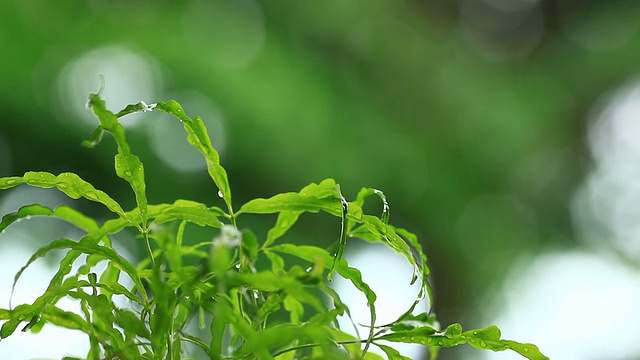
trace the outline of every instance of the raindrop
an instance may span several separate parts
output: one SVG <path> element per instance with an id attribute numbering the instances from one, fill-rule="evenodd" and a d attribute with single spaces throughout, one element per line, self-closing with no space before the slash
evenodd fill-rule
<path id="1" fill-rule="evenodd" d="M 235 265 L 236 270 L 237 269 L 240 269 L 241 265 L 239 263 Z"/>
<path id="2" fill-rule="evenodd" d="M 431 344 L 433 340 L 430 336 L 428 339 L 427 337 L 427 344 Z"/>
<path id="3" fill-rule="evenodd" d="M 220 198 L 224 199 L 224 194 L 220 191 L 219 190 L 217 194 Z"/>
<path id="4" fill-rule="evenodd" d="M 485 341 L 481 341 L 480 344 L 481 347 L 487 347 L 487 343 Z"/>
<path id="5" fill-rule="evenodd" d="M 415 337 L 410 337 L 410 341 L 414 342 L 416 339 Z"/>
<path id="6" fill-rule="evenodd" d="M 438 340 L 438 345 L 441 346 L 445 345 L 444 344 L 444 343 L 441 339 L 439 342 Z"/>
<path id="7" fill-rule="evenodd" d="M 16 183 L 18 181 L 14 179 L 9 179 L 4 182 L 8 185 L 12 185 Z"/>
<path id="8" fill-rule="evenodd" d="M 528 347 L 524 347 L 523 350 L 525 353 L 528 352 L 529 352 L 529 348 Z"/>
<path id="9" fill-rule="evenodd" d="M 97 199 L 97 194 L 95 192 L 91 191 L 90 191 L 85 194 L 85 196 L 89 199 Z"/>
<path id="10" fill-rule="evenodd" d="M 24 218 L 28 220 L 32 218 L 32 216 L 30 215 L 28 215 Z"/>
<path id="11" fill-rule="evenodd" d="M 56 185 L 59 189 L 63 190 L 68 188 L 68 184 L 66 183 L 57 183 Z"/>
<path id="12" fill-rule="evenodd" d="M 473 335 L 478 335 L 478 331 L 473 331 Z"/>
<path id="13" fill-rule="evenodd" d="M 132 175 L 132 171 L 128 170 L 127 169 L 124 173 L 125 176 L 128 177 L 132 177 L 133 173 Z"/>

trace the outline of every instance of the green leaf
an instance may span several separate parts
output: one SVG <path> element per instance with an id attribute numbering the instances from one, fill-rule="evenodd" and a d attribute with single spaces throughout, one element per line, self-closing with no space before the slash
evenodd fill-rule
<path id="1" fill-rule="evenodd" d="M 417 315 L 414 315 L 408 312 L 399 317 L 395 322 L 382 327 L 387 327 L 394 331 L 404 331 L 422 327 L 427 326 L 433 328 L 437 328 L 437 323 L 435 315 L 424 312 Z"/>
<path id="2" fill-rule="evenodd" d="M 221 166 L 219 153 L 213 147 L 204 123 L 200 117 L 191 118 L 187 116 L 178 102 L 171 100 L 170 101 L 157 103 L 156 109 L 164 111 L 178 118 L 182 123 L 188 135 L 188 142 L 203 154 L 207 165 L 208 173 L 218 188 L 223 199 L 227 205 L 230 213 L 232 213 L 232 204 L 231 193 L 226 170 Z"/>
<path id="3" fill-rule="evenodd" d="M 0 178 L 0 190 L 3 190 L 12 188 L 25 182 L 25 180 L 21 177 L 11 176 L 13 177 L 6 177 Z"/>
<path id="4" fill-rule="evenodd" d="M 92 148 L 99 144 L 102 139 L 104 133 L 104 129 L 100 126 L 98 126 L 92 133 L 89 139 L 82 141 L 81 145 L 88 148 Z"/>
<path id="5" fill-rule="evenodd" d="M 294 267 L 290 273 L 280 274 L 275 274 L 270 271 L 266 271 L 254 273 L 237 273 L 230 275 L 227 279 L 227 284 L 231 287 L 235 287 L 246 286 L 250 289 L 271 292 L 282 291 L 295 298 L 295 300 L 309 304 L 318 310 L 323 311 L 325 309 L 321 299 L 314 294 L 304 289 L 305 285 L 301 280 L 302 273 L 306 274 L 303 270 L 298 267 Z"/>
<path id="6" fill-rule="evenodd" d="M 30 172 L 25 173 L 22 177 L 12 177 L 0 179 L 0 187 L 4 189 L 16 186 L 23 183 L 36 187 L 47 188 L 57 187 L 61 191 L 71 198 L 76 199 L 83 197 L 89 200 L 103 204 L 110 210 L 125 219 L 132 220 L 124 212 L 118 203 L 102 191 L 95 189 L 92 185 L 73 173 L 67 172 L 56 175 L 46 172 Z M 6 185 L 1 187 L 2 182 Z"/>
<path id="7" fill-rule="evenodd" d="M 186 200 L 178 200 L 170 205 L 166 205 L 155 218 L 152 222 L 157 223 L 162 223 L 175 220 L 183 220 L 191 222 L 200 226 L 207 226 L 219 228 L 223 224 L 217 217 L 226 215 L 222 210 L 216 207 L 208 207 L 202 203 Z"/>
<path id="8" fill-rule="evenodd" d="M 349 267 L 346 259 L 342 259 L 335 264 L 336 272 L 346 279 L 352 282 L 353 285 L 365 295 L 370 312 L 371 321 L 369 334 L 365 351 L 373 338 L 376 316 L 375 303 L 377 296 L 369 286 L 363 281 L 360 271 L 355 268 Z M 317 263 L 324 264 L 325 268 L 330 269 L 331 267 L 329 264 L 333 263 L 333 257 L 324 249 L 312 246 L 297 246 L 290 244 L 284 244 L 271 247 L 272 251 L 289 254 L 313 263 Z"/>
<path id="9" fill-rule="evenodd" d="M 267 238 L 262 246 L 263 249 L 265 249 L 272 245 L 275 241 L 286 233 L 297 221 L 299 217 L 303 212 L 301 211 L 283 211 L 278 214 L 275 226 L 268 231 Z"/>
<path id="10" fill-rule="evenodd" d="M 427 326 L 406 331 L 399 331 L 375 337 L 375 340 L 385 340 L 395 342 L 411 343 L 420 344 L 432 347 L 450 347 L 468 343 L 476 348 L 495 351 L 513 350 L 530 360 L 548 360 L 549 358 L 543 355 L 535 345 L 519 343 L 511 340 L 502 340 L 500 330 L 495 326 L 490 326 L 486 328 L 462 332 L 462 327 L 458 324 L 452 324 L 443 332 L 438 332 L 431 327 Z"/>
<path id="11" fill-rule="evenodd" d="M 238 354 L 239 358 L 247 354 L 251 354 L 257 351 L 268 351 L 280 347 L 287 346 L 295 340 L 300 340 L 311 339 L 315 342 L 321 343 L 329 340 L 326 333 L 320 326 L 298 326 L 291 324 L 280 324 L 261 331 L 247 340 L 245 345 Z"/>
<path id="12" fill-rule="evenodd" d="M 92 239 L 85 236 L 78 242 L 68 239 L 64 239 L 56 240 L 40 248 L 30 257 L 28 261 L 19 271 L 15 276 L 12 288 L 12 293 L 18 280 L 29 265 L 39 258 L 44 256 L 49 252 L 53 250 L 70 249 L 80 253 L 89 254 L 98 254 L 112 261 L 113 265 L 128 274 L 136 286 L 141 293 L 145 302 L 148 301 L 147 294 L 134 266 L 118 254 L 112 249 L 98 244 Z M 66 268 L 70 267 L 72 262 L 68 263 L 64 261 L 69 255 L 69 253 L 61 263 L 59 270 L 51 281 L 49 288 L 54 287 L 61 283 L 63 275 L 69 271 Z"/>
<path id="13" fill-rule="evenodd" d="M 147 201 L 145 189 L 144 172 L 143 166 L 139 158 L 131 153 L 130 148 L 126 140 L 124 128 L 118 123 L 116 115 L 106 109 L 105 102 L 101 100 L 98 94 L 91 94 L 89 97 L 89 104 L 97 118 L 99 119 L 101 127 L 112 134 L 117 144 L 118 152 L 115 157 L 115 167 L 117 175 L 127 181 L 130 185 L 135 195 L 137 204 L 142 220 L 144 230 L 146 226 L 147 210 Z"/>
<path id="14" fill-rule="evenodd" d="M 89 231 L 98 229 L 98 226 L 96 222 L 93 218 L 88 217 L 72 208 L 64 205 L 60 205 L 53 209 L 37 204 L 35 204 L 22 206 L 18 211 L 4 215 L 0 223 L 0 232 L 6 228 L 11 224 L 21 219 L 28 218 L 32 216 L 52 216 L 66 221 L 78 227 Z"/>
<path id="15" fill-rule="evenodd" d="M 318 198 L 314 196 L 304 196 L 297 193 L 290 192 L 276 195 L 268 199 L 258 198 L 245 203 L 236 214 L 246 213 L 263 214 L 275 213 L 288 211 L 293 212 L 317 212 L 322 210 L 340 217 L 341 209 L 340 200 L 333 198 Z"/>
<path id="16" fill-rule="evenodd" d="M 378 189 L 368 188 L 362 188 L 357 195 L 354 203 L 358 205 L 360 208 L 364 206 L 365 200 L 368 197 L 375 194 L 382 200 L 383 205 L 382 214 L 380 218 L 383 222 L 383 223 L 388 224 L 390 214 L 390 210 L 388 202 L 386 197 L 384 193 Z"/>
<path id="17" fill-rule="evenodd" d="M 124 309 L 116 309 L 115 314 L 115 323 L 119 325 L 123 329 L 127 332 L 133 332 L 135 335 L 149 339 L 151 339 L 151 335 L 149 331 L 144 322 L 136 315 L 132 312 Z"/>
<path id="18" fill-rule="evenodd" d="M 350 218 L 362 223 L 365 227 L 359 227 L 352 232 L 350 236 L 358 237 L 368 241 L 377 242 L 384 242 L 395 251 L 403 255 L 410 263 L 414 267 L 414 272 L 410 283 L 412 284 L 419 279 L 422 283 L 422 286 L 431 297 L 431 290 L 426 279 L 429 273 L 429 269 L 426 264 L 426 257 L 422 253 L 419 260 L 416 258 L 405 240 L 396 232 L 396 228 L 390 225 L 384 224 L 381 219 L 374 216 L 361 214 L 359 219 L 355 218 L 354 214 L 360 214 L 355 203 L 350 209 Z M 415 242 L 421 251 L 422 249 L 414 235 L 403 229 L 399 229 L 402 233 L 412 237 L 409 241 L 413 244 Z M 421 290 L 417 301 L 419 301 L 426 295 Z"/>
<path id="19" fill-rule="evenodd" d="M 63 310 L 55 306 L 52 305 L 47 307 L 46 311 L 42 315 L 43 319 L 55 325 L 68 329 L 73 329 L 80 330 L 86 333 L 89 333 L 90 329 L 89 325 L 82 317 L 75 313 Z"/>
<path id="20" fill-rule="evenodd" d="M 259 250 L 259 246 L 257 238 L 254 233 L 247 229 L 244 229 L 241 231 L 242 235 L 242 241 L 241 246 L 244 255 L 248 257 L 249 261 L 254 262 L 258 257 Z"/>
<path id="21" fill-rule="evenodd" d="M 376 343 L 373 344 L 377 346 L 377 347 L 381 349 L 387 356 L 388 360 L 412 360 L 408 357 L 406 357 L 402 355 L 395 349 L 389 346 L 384 345 Z"/>
<path id="22" fill-rule="evenodd" d="M 260 198 L 252 200 L 244 204 L 236 214 L 246 213 L 265 214 L 289 211 L 298 212 L 312 212 L 325 211 L 335 216 L 341 216 L 342 212 L 342 207 L 340 201 L 340 196 L 336 189 L 336 182 L 332 179 L 326 179 L 317 185 L 313 183 L 304 188 L 298 193 L 293 192 L 278 194 L 268 199 Z"/>
<path id="23" fill-rule="evenodd" d="M 143 224 L 146 224 L 147 208 L 146 186 L 144 178 L 144 167 L 138 156 L 127 153 L 119 153 L 115 155 L 115 169 L 118 176 L 128 182 L 134 192 L 136 198 L 136 202 L 141 215 Z"/>
<path id="24" fill-rule="evenodd" d="M 335 190 L 338 195 L 340 199 L 341 205 L 342 210 L 340 215 L 341 217 L 341 226 L 340 237 L 338 242 L 337 249 L 334 256 L 332 264 L 329 271 L 328 276 L 329 281 L 331 281 L 332 276 L 336 269 L 337 263 L 342 259 L 345 247 L 346 247 L 347 235 L 346 228 L 347 216 L 349 208 L 348 207 L 348 203 L 341 193 L 339 185 L 335 185 Z"/>
<path id="25" fill-rule="evenodd" d="M 418 296 L 418 300 L 419 302 L 424 295 L 428 296 L 430 307 L 433 302 L 433 295 L 432 290 L 428 282 L 428 275 L 430 274 L 430 270 L 427 263 L 427 257 L 416 235 L 402 228 L 392 227 L 398 235 L 402 236 L 405 239 L 414 247 L 416 253 L 420 255 L 419 267 L 414 269 L 419 273 L 414 273 L 414 276 L 419 277 L 421 281 L 423 286 L 421 292 Z M 423 289 L 428 293 L 422 294 Z"/>

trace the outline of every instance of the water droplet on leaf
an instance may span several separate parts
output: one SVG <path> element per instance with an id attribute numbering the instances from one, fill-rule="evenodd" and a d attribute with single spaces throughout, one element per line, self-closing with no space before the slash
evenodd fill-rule
<path id="1" fill-rule="evenodd" d="M 58 183 L 56 184 L 59 189 L 63 190 L 68 188 L 68 184 L 66 183 Z"/>
<path id="2" fill-rule="evenodd" d="M 124 172 L 124 175 L 127 177 L 131 177 L 133 175 L 132 172 L 133 171 L 127 170 Z"/>
<path id="3" fill-rule="evenodd" d="M 219 190 L 217 194 L 220 198 L 224 199 L 224 194 L 220 191 Z"/>
<path id="4" fill-rule="evenodd" d="M 97 199 L 97 194 L 94 192 L 92 191 L 88 191 L 90 192 L 86 192 L 85 195 L 88 199 Z"/>

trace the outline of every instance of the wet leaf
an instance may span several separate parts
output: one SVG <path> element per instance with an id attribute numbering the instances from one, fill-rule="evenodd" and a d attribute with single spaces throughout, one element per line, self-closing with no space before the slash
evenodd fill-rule
<path id="1" fill-rule="evenodd" d="M 156 109 L 164 111 L 178 118 L 182 123 L 188 135 L 188 139 L 189 143 L 202 153 L 206 161 L 208 172 L 222 195 L 223 199 L 227 205 L 230 212 L 232 211 L 231 193 L 227 174 L 225 169 L 221 166 L 219 153 L 213 147 L 206 128 L 200 117 L 191 118 L 187 116 L 179 103 L 173 100 L 165 102 L 158 102 Z"/>

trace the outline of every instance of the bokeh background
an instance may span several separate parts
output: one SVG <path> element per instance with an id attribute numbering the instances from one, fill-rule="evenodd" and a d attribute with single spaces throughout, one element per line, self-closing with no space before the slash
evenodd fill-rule
<path id="1" fill-rule="evenodd" d="M 346 196 L 353 199 L 362 185 L 383 190 L 391 203 L 391 222 L 418 234 L 429 257 L 436 300 L 432 307 L 443 325 L 458 321 L 466 328 L 499 324 L 506 338 L 535 343 L 552 359 L 640 359 L 639 299 L 640 217 L 640 2 L 583 0 L 277 1 L 242 0 L 136 1 L 14 1 L 0 1 L 0 177 L 32 170 L 73 171 L 125 204 L 134 205 L 129 189 L 113 172 L 113 142 L 108 139 L 91 151 L 80 146 L 97 124 L 85 106 L 87 94 L 100 88 L 100 74 L 106 79 L 103 95 L 112 111 L 142 100 L 148 103 L 173 98 L 181 102 L 190 116 L 202 115 L 229 174 L 236 204 L 255 197 L 266 197 L 330 177 L 339 181 Z M 123 118 L 134 151 L 145 161 L 150 202 L 167 202 L 179 197 L 215 204 L 218 200 L 199 156 L 187 146 L 180 124 L 157 113 L 146 113 Z M 37 247 L 72 230 L 46 219 L 33 219 L 0 236 L 1 306 L 6 308 L 13 274 Z M 48 328 L 45 336 L 18 335 L 0 342 L 1 358 L 12 359 L 80 354 L 84 339 L 60 338 Z M 5 213 L 27 203 L 70 204 L 104 219 L 109 213 L 87 202 L 67 200 L 55 192 L 19 188 L 0 194 L 0 210 Z M 349 255 L 375 279 L 399 269 L 399 265 L 353 240 Z M 336 228 L 327 232 L 325 219 L 308 219 L 297 233 L 300 242 L 330 244 Z M 48 281 L 39 273 L 56 262 L 44 259 L 17 288 L 17 301 L 29 301 Z M 483 352 L 461 347 L 442 351 L 440 359 L 517 359 L 516 354 Z M 395 312 L 415 294 L 382 288 L 376 291 L 393 296 L 382 311 Z M 126 251 L 138 254 L 134 238 L 123 235 Z M 399 273 L 389 278 L 393 284 L 409 280 L 409 274 Z"/>

